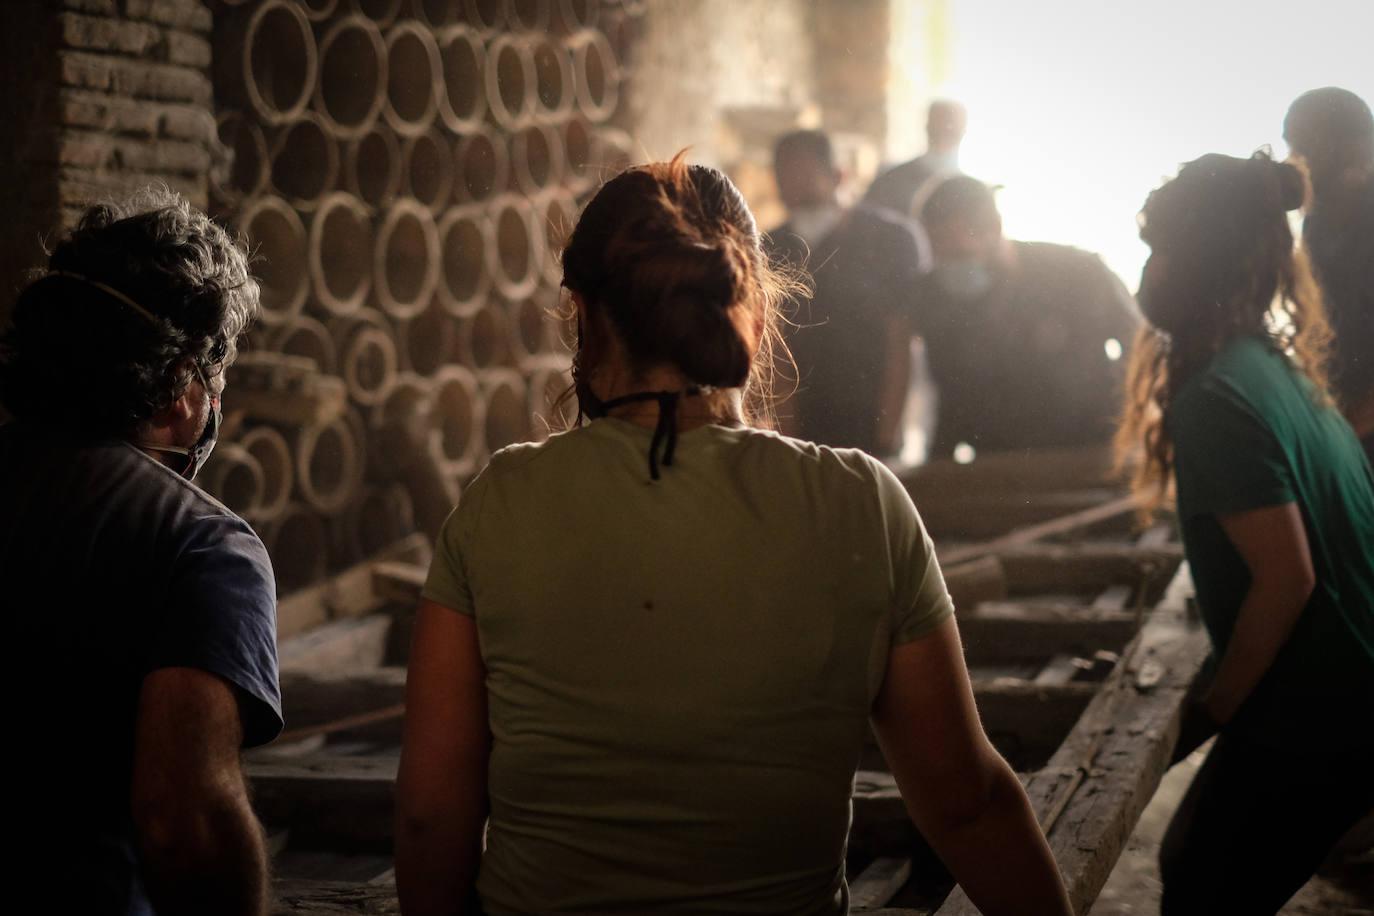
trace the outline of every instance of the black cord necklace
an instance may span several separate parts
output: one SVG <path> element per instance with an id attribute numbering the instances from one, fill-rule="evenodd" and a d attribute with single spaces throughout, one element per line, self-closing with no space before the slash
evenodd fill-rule
<path id="1" fill-rule="evenodd" d="M 677 408 L 680 398 L 694 396 L 702 393 L 701 387 L 693 386 L 681 391 L 648 391 L 631 393 L 599 404 L 603 416 L 615 408 L 629 403 L 657 401 L 659 413 L 648 455 L 649 470 L 652 481 L 660 479 L 660 467 L 659 451 L 662 446 L 662 466 L 671 466 L 677 442 Z"/>

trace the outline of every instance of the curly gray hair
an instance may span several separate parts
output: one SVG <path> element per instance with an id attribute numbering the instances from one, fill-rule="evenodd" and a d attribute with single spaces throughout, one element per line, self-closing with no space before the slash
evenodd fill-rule
<path id="1" fill-rule="evenodd" d="M 12 325 L 0 339 L 0 400 L 16 417 L 85 438 L 126 437 L 183 393 L 197 368 L 208 380 L 236 358 L 236 340 L 258 314 L 259 286 L 249 273 L 249 256 L 245 247 L 174 191 L 156 186 L 144 189 L 125 202 L 90 206 L 73 231 L 54 246 L 47 264 L 22 291 L 12 311 Z"/>

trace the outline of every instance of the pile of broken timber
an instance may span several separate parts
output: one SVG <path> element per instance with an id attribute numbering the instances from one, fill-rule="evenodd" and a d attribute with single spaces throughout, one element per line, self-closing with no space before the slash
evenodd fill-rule
<path id="1" fill-rule="evenodd" d="M 981 716 L 993 741 L 1018 769 L 1063 870 L 1077 911 L 1084 912 L 1098 893 L 1168 762 L 1184 699 L 1208 650 L 1205 636 L 1186 611 L 1190 585 L 1179 547 L 1162 528 L 1131 535 L 1129 507 L 1107 496 L 1054 519 L 1044 513 L 1056 500 L 1040 500 L 1038 514 L 1024 514 L 1021 528 L 978 543 L 948 540 L 933 523 L 962 632 Z M 393 558 L 367 567 L 373 610 L 354 616 L 333 607 L 329 623 L 283 643 L 283 691 L 290 732 L 277 744 L 252 754 L 247 764 L 258 812 L 274 839 L 280 913 L 396 913 L 394 874 L 391 869 L 392 803 L 403 709 L 404 649 L 397 635 L 406 631 L 423 572 L 422 564 Z M 975 913 L 915 832 L 874 741 L 868 743 L 856 780 L 849 860 L 853 911 L 907 916 Z"/>

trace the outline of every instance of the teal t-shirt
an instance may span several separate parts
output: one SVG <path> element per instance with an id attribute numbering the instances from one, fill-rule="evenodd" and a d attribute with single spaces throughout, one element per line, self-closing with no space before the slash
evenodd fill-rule
<path id="1" fill-rule="evenodd" d="M 1296 502 L 1301 511 L 1318 582 L 1310 600 L 1271 669 L 1242 706 L 1228 731 L 1265 745 L 1315 751 L 1374 746 L 1374 475 L 1351 429 L 1333 406 L 1319 404 L 1310 383 L 1262 338 L 1247 336 L 1231 340 L 1202 371 L 1183 385 L 1168 413 L 1168 427 L 1174 446 L 1179 518 L 1200 609 L 1218 655 L 1224 651 L 1251 579 L 1247 567 L 1217 521 L 1218 515 Z"/>
<path id="2" fill-rule="evenodd" d="M 652 430 L 604 418 L 538 444 L 506 448 L 473 480 L 440 535 L 424 596 L 475 618 L 485 664 L 493 745 L 489 766 L 490 822 L 477 886 L 487 913 L 642 912 L 836 914 L 848 907 L 843 867 L 852 779 L 890 645 L 929 633 L 953 612 L 931 545 L 905 489 L 885 467 L 859 451 L 830 449 L 756 430 L 705 426 L 680 434 L 673 463 L 651 482 L 646 464 Z"/>

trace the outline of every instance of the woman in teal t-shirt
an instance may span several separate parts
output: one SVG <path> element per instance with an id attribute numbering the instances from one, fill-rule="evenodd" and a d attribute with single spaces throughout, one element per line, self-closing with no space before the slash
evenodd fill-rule
<path id="1" fill-rule="evenodd" d="M 1179 522 L 1200 608 L 1218 659 L 1213 679 L 1185 717 L 1181 749 L 1218 729 L 1221 733 L 1181 804 L 1161 846 L 1162 913 L 1273 913 L 1308 879 L 1339 836 L 1374 807 L 1374 477 L 1356 439 L 1327 393 L 1324 366 L 1329 332 L 1305 257 L 1295 250 L 1286 212 L 1301 205 L 1306 187 L 1303 172 L 1260 151 L 1248 160 L 1212 154 L 1185 165 L 1176 177 L 1150 195 L 1141 214 L 1141 236 L 1152 248 L 1137 298 L 1150 326 L 1142 331 L 1133 356 L 1125 416 L 1116 443 L 1123 459 L 1144 449 L 1135 480 L 1137 491 L 1157 504 L 1173 478 Z"/>

